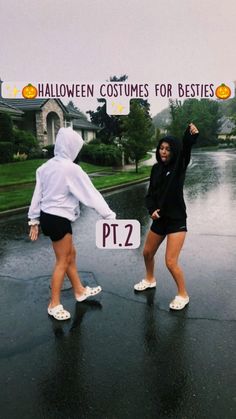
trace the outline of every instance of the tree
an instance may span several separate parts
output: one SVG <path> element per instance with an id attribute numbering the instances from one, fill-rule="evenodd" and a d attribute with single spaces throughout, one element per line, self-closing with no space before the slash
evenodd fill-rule
<path id="1" fill-rule="evenodd" d="M 4 113 L 0 113 L 0 141 L 12 141 L 13 137 L 13 125 L 11 117 L 8 113 L 2 112 Z"/>
<path id="2" fill-rule="evenodd" d="M 219 101 L 219 104 L 220 112 L 222 115 L 223 116 L 230 117 L 235 116 L 236 112 L 236 97 L 233 97 L 233 98 L 223 101 Z"/>
<path id="3" fill-rule="evenodd" d="M 155 144 L 157 144 L 161 138 L 161 132 L 159 128 L 157 126 L 155 129 L 155 138 L 154 136 L 155 140 Z"/>
<path id="4" fill-rule="evenodd" d="M 74 111 L 79 111 L 78 107 L 76 106 L 72 100 L 70 100 L 67 105 L 67 108 Z"/>
<path id="5" fill-rule="evenodd" d="M 4 163 L 11 162 L 13 158 L 13 151 L 14 153 L 13 144 L 13 125 L 11 117 L 9 114 L 4 112 L 5 113 L 0 113 L 0 163 Z"/>
<path id="6" fill-rule="evenodd" d="M 203 146 L 217 144 L 217 135 L 220 124 L 219 119 L 220 119 L 219 106 L 218 102 L 213 100 L 205 99 L 198 100 L 196 99 L 188 99 L 182 103 L 179 101 L 170 101 L 170 106 L 171 122 L 167 129 L 175 136 L 181 138 L 186 127 L 191 121 L 199 128 L 200 134 L 198 142 L 198 146 Z"/>
<path id="7" fill-rule="evenodd" d="M 80 110 L 74 103 L 72 100 L 70 100 L 67 105 L 68 106 L 66 106 L 69 112 L 73 112 L 77 114 L 81 117 L 87 120 L 87 116 L 81 111 Z"/>
<path id="8" fill-rule="evenodd" d="M 132 100 L 130 104 L 130 111 L 129 115 L 125 116 L 122 122 L 123 135 L 122 144 L 125 150 L 129 157 L 135 160 L 136 168 L 136 172 L 138 172 L 138 164 L 141 158 L 145 156 L 146 152 L 151 148 L 152 142 L 152 138 L 154 131 L 151 118 L 148 111 L 149 107 L 142 100 Z"/>
<path id="9" fill-rule="evenodd" d="M 14 143 L 13 141 L 14 147 L 14 152 L 17 153 L 26 153 L 28 156 L 32 151 L 33 150 L 38 148 L 38 143 L 35 137 L 32 133 L 33 132 L 21 130 L 15 127 L 13 131 L 14 135 Z"/>
<path id="10" fill-rule="evenodd" d="M 227 107 L 228 113 L 226 115 L 228 116 L 234 125 L 234 127 L 229 135 L 228 143 L 229 141 L 230 143 L 230 137 L 236 135 L 236 96 L 228 101 L 228 109 Z"/>
<path id="11" fill-rule="evenodd" d="M 91 122 L 95 124 L 101 128 L 97 136 L 103 143 L 108 144 L 113 144 L 115 138 L 119 138 L 121 141 L 122 133 L 122 129 L 121 124 L 122 116 L 111 116 L 106 113 L 106 100 L 101 98 L 97 99 L 100 105 L 98 106 L 96 111 L 90 111 L 86 112 L 90 115 Z M 128 78 L 127 74 L 119 77 L 115 76 L 111 76 L 109 82 L 125 82 Z"/>

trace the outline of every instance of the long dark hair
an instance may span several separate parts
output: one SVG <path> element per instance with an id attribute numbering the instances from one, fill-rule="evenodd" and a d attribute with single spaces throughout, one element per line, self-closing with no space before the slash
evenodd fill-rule
<path id="1" fill-rule="evenodd" d="M 170 163 L 172 164 L 176 162 L 176 160 L 177 160 L 182 148 L 182 145 L 180 141 L 176 138 L 170 135 L 164 136 L 166 137 L 161 138 L 157 145 L 156 152 L 156 160 L 159 162 L 157 163 L 161 163 L 161 160 L 159 151 L 162 143 L 165 142 L 169 144 L 171 152 L 171 159 Z"/>

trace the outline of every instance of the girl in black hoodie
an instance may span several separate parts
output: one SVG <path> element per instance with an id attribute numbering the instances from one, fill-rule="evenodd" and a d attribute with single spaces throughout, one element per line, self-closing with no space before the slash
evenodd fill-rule
<path id="1" fill-rule="evenodd" d="M 178 290 L 178 294 L 170 304 L 170 308 L 176 310 L 182 310 L 189 302 L 189 297 L 186 290 L 184 276 L 183 272 L 178 264 L 178 258 L 185 239 L 187 230 L 186 223 L 187 214 L 183 194 L 183 189 L 186 170 L 190 160 L 192 146 L 195 142 L 199 132 L 195 125 L 191 123 L 185 131 L 182 143 L 172 136 L 166 136 L 160 140 L 156 150 L 156 156 L 157 162 L 152 168 L 149 187 L 146 199 L 146 205 L 153 222 L 145 243 L 143 254 L 146 267 L 146 278 L 135 284 L 134 289 L 138 291 L 156 287 L 156 281 L 154 275 L 154 258 L 155 254 L 163 240 L 167 237 L 166 254 L 166 264 L 176 283 Z"/>

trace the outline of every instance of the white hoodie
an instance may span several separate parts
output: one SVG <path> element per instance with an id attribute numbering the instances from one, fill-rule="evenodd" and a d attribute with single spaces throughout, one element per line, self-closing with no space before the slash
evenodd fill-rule
<path id="1" fill-rule="evenodd" d="M 36 174 L 36 184 L 28 214 L 29 219 L 34 220 L 38 220 L 40 216 L 40 210 L 50 214 L 61 216 L 73 221 L 78 218 L 80 213 L 79 206 L 80 201 L 87 206 L 94 208 L 104 219 L 113 219 L 117 215 L 111 210 L 102 196 L 93 185 L 88 175 L 84 172 L 82 168 L 73 162 L 77 156 L 83 145 L 83 138 L 71 128 L 60 128 L 57 135 L 54 152 L 55 157 L 49 160 L 37 169 Z"/>

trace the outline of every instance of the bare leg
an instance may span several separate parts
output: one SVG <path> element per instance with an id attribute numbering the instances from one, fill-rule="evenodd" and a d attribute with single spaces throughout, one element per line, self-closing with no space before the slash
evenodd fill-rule
<path id="1" fill-rule="evenodd" d="M 184 243 L 186 232 L 178 232 L 167 235 L 166 258 L 166 265 L 173 277 L 176 283 L 178 290 L 178 295 L 183 297 L 187 297 L 188 295 L 187 291 L 186 291 L 184 274 L 182 270 L 178 264 L 178 260 L 180 252 Z"/>
<path id="2" fill-rule="evenodd" d="M 146 280 L 152 282 L 156 281 L 155 280 L 154 273 L 154 257 L 159 247 L 163 240 L 164 240 L 165 236 L 159 235 L 155 233 L 150 230 L 148 233 L 144 247 L 143 253 L 146 269 Z"/>
<path id="3" fill-rule="evenodd" d="M 76 251 L 74 246 L 72 242 L 72 248 L 69 266 L 68 267 L 66 271 L 66 273 L 71 283 L 74 290 L 75 295 L 80 295 L 84 292 L 85 288 L 82 284 L 77 270 L 76 259 Z"/>
<path id="4" fill-rule="evenodd" d="M 68 233 L 60 240 L 52 243 L 52 244 L 56 258 L 56 261 L 51 281 L 51 298 L 50 307 L 52 308 L 60 304 L 60 293 L 65 274 L 69 265 L 71 256 L 72 246 L 72 236 Z"/>

